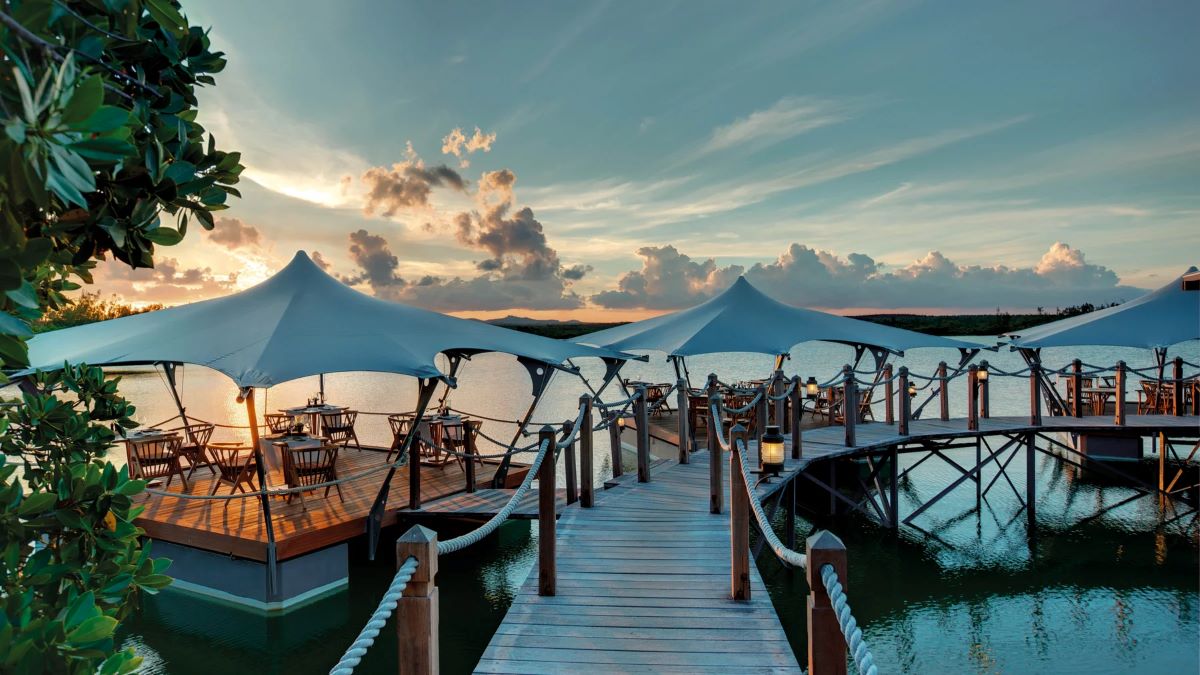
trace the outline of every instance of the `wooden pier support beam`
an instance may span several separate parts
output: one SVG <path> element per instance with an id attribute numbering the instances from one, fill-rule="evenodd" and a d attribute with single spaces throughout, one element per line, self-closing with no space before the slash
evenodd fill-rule
<path id="1" fill-rule="evenodd" d="M 909 431 L 909 424 L 911 416 L 911 403 L 912 397 L 909 392 L 909 372 L 907 366 L 903 366 L 899 369 L 898 378 L 898 391 L 899 401 L 898 401 L 899 413 L 898 434 L 902 436 L 908 435 Z"/>
<path id="2" fill-rule="evenodd" d="M 538 546 L 539 596 L 556 596 L 556 499 L 555 432 L 552 426 L 544 425 L 539 433 L 539 445 L 549 442 L 549 448 L 539 468 L 538 475 L 538 529 L 539 537 Z"/>
<path id="3" fill-rule="evenodd" d="M 637 467 L 637 480 L 644 483 L 650 481 L 649 460 L 649 421 L 647 401 L 647 388 L 645 384 L 639 384 L 636 389 L 636 398 L 634 402 L 634 409 L 636 429 Z"/>
<path id="4" fill-rule="evenodd" d="M 847 646 L 835 612 L 820 576 L 820 570 L 826 563 L 833 566 L 843 587 L 848 590 L 848 569 L 846 548 L 841 540 L 828 531 L 820 531 L 808 538 L 806 544 L 807 565 L 806 576 L 810 591 L 807 604 L 808 654 L 808 675 L 847 675 Z"/>
<path id="5" fill-rule="evenodd" d="M 710 374 L 708 380 L 708 399 L 709 405 L 707 442 L 709 454 L 710 474 L 710 514 L 720 514 L 723 509 L 723 483 L 721 453 L 719 437 L 717 430 L 717 420 L 712 412 L 714 407 L 720 415 L 721 398 L 718 388 L 716 374 Z"/>
<path id="6" fill-rule="evenodd" d="M 616 478 L 623 476 L 623 454 L 621 437 L 621 433 L 623 426 L 623 421 L 618 410 L 614 410 L 608 414 L 608 430 L 609 434 L 612 471 L 613 477 Z"/>
<path id="7" fill-rule="evenodd" d="M 579 402 L 584 410 L 582 417 L 582 427 L 579 432 L 580 468 L 580 505 L 584 508 L 591 508 L 594 504 L 594 492 L 595 486 L 593 453 L 594 435 L 592 422 L 593 416 L 593 406 L 592 397 L 586 393 L 580 396 Z"/>
<path id="8" fill-rule="evenodd" d="M 895 423 L 894 398 L 893 365 L 889 363 L 884 365 L 883 372 L 883 377 L 885 381 L 885 423 L 891 425 Z"/>
<path id="9" fill-rule="evenodd" d="M 730 521 L 731 543 L 731 599 L 739 601 L 747 601 L 751 600 L 749 535 L 750 529 L 750 499 L 748 489 L 748 478 L 742 470 L 741 453 L 748 450 L 749 437 L 748 432 L 741 424 L 736 424 L 731 432 L 729 461 L 730 479 Z"/>
<path id="10" fill-rule="evenodd" d="M 1127 381 L 1126 363 L 1122 360 L 1116 364 L 1116 374 L 1115 416 L 1114 423 L 1118 426 L 1123 426 L 1126 420 L 1125 409 Z"/>
<path id="11" fill-rule="evenodd" d="M 1029 365 L 1030 371 L 1029 375 L 1030 391 L 1030 426 L 1042 426 L 1041 397 L 1041 366 L 1037 363 L 1033 363 Z M 1076 396 L 1078 400 L 1078 392 Z"/>
<path id="12" fill-rule="evenodd" d="M 843 413 L 846 447 L 853 447 L 856 443 L 855 431 L 858 414 L 858 404 L 857 385 L 852 365 L 846 364 L 843 368 Z"/>
<path id="13" fill-rule="evenodd" d="M 967 430 L 976 432 L 979 428 L 978 391 L 978 366 L 973 364 L 968 367 L 967 386 Z"/>
<path id="14" fill-rule="evenodd" d="M 690 459 L 691 446 L 690 442 L 691 434 L 689 414 L 688 384 L 685 378 L 679 377 L 676 384 L 677 402 L 677 428 L 679 443 L 678 460 L 680 464 L 688 464 Z"/>
<path id="15" fill-rule="evenodd" d="M 1083 416 L 1082 377 L 1082 361 L 1077 358 L 1072 361 L 1072 377 L 1073 414 L 1077 419 Z M 1034 376 L 1031 369 L 1031 377 Z"/>
<path id="16" fill-rule="evenodd" d="M 411 557 L 417 559 L 418 565 L 397 603 L 396 610 L 396 622 L 398 642 L 398 672 L 402 675 L 436 675 L 439 671 L 439 600 L 436 579 L 438 568 L 437 533 L 417 524 L 396 541 L 396 554 L 397 566 L 401 565 Z"/>
<path id="17" fill-rule="evenodd" d="M 564 465 L 565 491 L 565 499 L 567 504 L 572 504 L 578 501 L 578 482 L 575 450 L 576 444 L 572 443 L 562 449 Z M 572 426 L 573 420 L 563 425 L 563 430 L 564 437 L 573 432 Z M 584 433 L 580 429 L 580 434 Z"/>
<path id="18" fill-rule="evenodd" d="M 802 382 L 798 375 L 792 377 L 792 389 L 789 402 L 790 414 L 791 452 L 792 459 L 800 459 L 802 455 L 802 441 L 801 422 L 802 410 Z"/>

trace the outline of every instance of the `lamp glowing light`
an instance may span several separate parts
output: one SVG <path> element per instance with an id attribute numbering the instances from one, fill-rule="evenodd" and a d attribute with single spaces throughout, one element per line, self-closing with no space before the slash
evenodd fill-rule
<path id="1" fill-rule="evenodd" d="M 977 373 L 977 380 L 980 382 L 986 382 L 988 378 L 988 369 L 985 367 L 981 367 Z"/>
<path id="2" fill-rule="evenodd" d="M 760 441 L 760 458 L 763 472 L 777 475 L 784 469 L 784 438 L 780 432 L 779 425 L 768 425 L 765 432 Z"/>
<path id="3" fill-rule="evenodd" d="M 807 380 L 805 384 L 806 397 L 810 400 L 814 400 L 818 397 L 819 391 L 819 386 L 815 377 L 811 376 Z"/>
<path id="4" fill-rule="evenodd" d="M 918 390 L 917 386 L 914 382 L 910 382 L 908 386 L 908 394 L 910 398 L 914 398 L 917 396 Z"/>

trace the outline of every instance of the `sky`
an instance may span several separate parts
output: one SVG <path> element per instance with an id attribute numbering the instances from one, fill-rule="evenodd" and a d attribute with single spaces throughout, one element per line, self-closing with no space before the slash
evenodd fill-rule
<path id="1" fill-rule="evenodd" d="M 132 271 L 107 263 L 97 275 L 98 289 L 134 303 L 184 303 L 258 284 L 303 249 L 344 282 L 377 296 L 468 316 L 517 315 L 560 319 L 629 320 L 696 304 L 728 287 L 740 274 L 783 302 L 852 314 L 878 311 L 985 312 L 1119 301 L 1165 284 L 1200 259 L 1200 4 L 1193 2 L 639 2 L 513 3 L 185 0 L 185 11 L 228 56 L 229 66 L 200 96 L 200 120 L 224 148 L 243 152 L 242 195 L 207 234 L 194 227 L 181 245 L 160 249 L 156 269 Z"/>

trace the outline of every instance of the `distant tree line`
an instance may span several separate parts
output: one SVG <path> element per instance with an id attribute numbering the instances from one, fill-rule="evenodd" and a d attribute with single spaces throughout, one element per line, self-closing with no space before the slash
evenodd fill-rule
<path id="1" fill-rule="evenodd" d="M 37 333 L 65 328 L 162 309 L 164 305 L 157 303 L 138 308 L 119 301 L 114 297 L 105 300 L 99 292 L 84 292 L 71 303 L 45 312 L 41 318 L 31 323 L 32 330 Z"/>

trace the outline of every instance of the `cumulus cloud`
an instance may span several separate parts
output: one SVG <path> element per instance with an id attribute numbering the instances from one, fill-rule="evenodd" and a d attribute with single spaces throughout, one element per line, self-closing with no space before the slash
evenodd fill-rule
<path id="1" fill-rule="evenodd" d="M 247 224 L 237 218 L 220 218 L 215 221 L 214 229 L 209 232 L 208 237 L 211 241 L 232 250 L 249 247 L 255 247 L 261 245 L 263 241 L 262 233 L 255 227 Z"/>
<path id="2" fill-rule="evenodd" d="M 475 152 L 489 152 L 496 138 L 496 133 L 483 133 L 479 127 L 475 127 L 473 134 L 468 137 L 461 128 L 454 128 L 442 141 L 442 153 L 460 158 L 460 168 L 468 168 L 470 163 L 466 156 Z"/>
<path id="3" fill-rule="evenodd" d="M 331 268 L 331 264 L 327 261 L 319 251 L 312 251 L 311 260 L 323 271 L 329 272 Z"/>
<path id="4" fill-rule="evenodd" d="M 435 187 L 445 187 L 461 192 L 466 191 L 466 181 L 458 172 L 445 165 L 426 167 L 424 162 L 413 150 L 410 143 L 404 161 L 393 164 L 391 168 L 383 167 L 372 167 L 362 174 L 361 181 L 366 189 L 364 196 L 363 211 L 368 216 L 377 214 L 389 218 L 404 210 L 429 208 L 429 196 Z"/>
<path id="5" fill-rule="evenodd" d="M 344 282 L 351 285 L 366 283 L 377 293 L 382 289 L 397 286 L 403 286 L 407 283 L 398 275 L 399 261 L 398 257 L 392 253 L 385 239 L 381 236 L 370 233 L 363 228 L 349 234 L 350 245 L 349 250 L 350 257 L 358 269 L 356 274 L 343 278 Z"/>
<path id="6" fill-rule="evenodd" d="M 1025 308 L 1062 306 L 1090 302 L 1097 303 L 1128 299 L 1143 291 L 1122 284 L 1110 268 L 1087 262 L 1082 251 L 1056 241 L 1038 263 L 1025 267 L 962 265 L 935 250 L 905 266 L 890 270 L 866 254 L 854 253 L 844 256 L 794 243 L 774 261 L 755 264 L 747 269 L 738 265 L 718 266 L 713 258 L 697 261 L 669 246 L 641 248 L 637 253 L 643 260 L 642 269 L 624 273 L 616 289 L 592 295 L 593 303 L 608 308 L 674 309 L 694 305 L 726 289 L 741 273 L 774 298 L 796 305 L 830 308 L 894 308 L 923 307 L 953 309 Z"/>
<path id="7" fill-rule="evenodd" d="M 104 289 L 105 293 L 112 293 L 135 305 L 158 303 L 170 305 L 187 303 L 199 298 L 228 294 L 236 289 L 238 276 L 236 272 L 222 275 L 214 272 L 210 267 L 184 267 L 177 259 L 168 257 L 157 260 L 154 267 L 133 269 L 117 261 L 104 262 L 94 271 L 95 287 Z"/>

